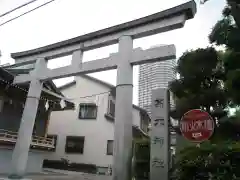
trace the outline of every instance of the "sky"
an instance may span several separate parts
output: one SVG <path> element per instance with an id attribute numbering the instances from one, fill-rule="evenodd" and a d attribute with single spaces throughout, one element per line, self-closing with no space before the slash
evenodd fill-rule
<path id="1" fill-rule="evenodd" d="M 115 25 L 146 16 L 178 5 L 188 1 L 188 0 L 127 0 L 66 0 L 55 0 L 55 1 L 39 9 L 19 18 L 0 27 L 0 48 L 2 55 L 0 58 L 0 64 L 14 63 L 14 60 L 10 58 L 10 53 L 18 52 L 36 48 L 78 36 Z M 208 35 L 214 25 L 221 17 L 222 10 L 225 4 L 225 0 L 212 0 L 203 5 L 200 5 L 200 0 L 196 0 L 197 6 L 197 13 L 194 19 L 188 20 L 183 28 L 135 40 L 134 41 L 134 48 L 139 47 L 145 49 L 158 44 L 175 44 L 177 51 L 177 58 L 181 56 L 184 51 L 192 49 L 201 48 L 209 46 Z M 113 52 L 117 52 L 117 44 L 95 50 L 84 52 L 83 62 L 106 57 Z M 92 76 L 116 86 L 116 70 L 112 70 L 91 74 Z M 31 0 L 0 0 L 0 15 L 9 10 Z M 0 18 L 0 24 L 16 16 L 50 0 L 38 0 L 30 5 L 6 16 Z M 71 56 L 50 60 L 48 66 L 50 69 L 70 65 Z M 133 80 L 134 84 L 133 97 L 133 103 L 138 105 L 138 66 L 134 66 L 134 73 Z M 73 78 L 67 78 L 54 81 L 58 86 L 73 80 Z"/>

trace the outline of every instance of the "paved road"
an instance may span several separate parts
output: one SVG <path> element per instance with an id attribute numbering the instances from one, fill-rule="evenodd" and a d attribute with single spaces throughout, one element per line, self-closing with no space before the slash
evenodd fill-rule
<path id="1" fill-rule="evenodd" d="M 72 175 L 56 176 L 58 175 L 54 176 L 47 176 L 43 175 L 45 176 L 39 175 L 40 176 L 35 175 L 37 176 L 33 175 L 35 176 L 25 176 L 26 180 L 111 180 L 111 177 L 109 176 L 97 176 L 79 175 L 81 176 Z M 4 178 L 0 178 L 0 180 L 7 180 Z"/>
<path id="2" fill-rule="evenodd" d="M 96 175 L 84 174 L 80 174 L 78 175 L 74 174 L 70 174 L 68 175 L 53 175 L 47 176 L 49 175 L 39 176 L 30 176 L 26 177 L 26 178 L 34 180 L 110 180 L 112 179 L 111 176 Z"/>
<path id="3" fill-rule="evenodd" d="M 26 179 L 35 180 L 110 180 L 112 179 L 111 176 L 100 175 L 90 174 L 86 174 L 75 172 L 68 172 L 66 171 L 58 172 L 44 171 L 43 173 L 28 175 L 25 177 Z M 7 180 L 3 177 L 7 177 L 3 175 L 0 175 L 0 180 Z"/>
<path id="4" fill-rule="evenodd" d="M 37 180 L 111 180 L 111 177 L 107 176 L 109 177 L 103 176 L 96 176 L 94 177 L 85 175 L 85 176 L 67 175 L 63 176 L 30 176 L 26 177 L 26 179 Z"/>

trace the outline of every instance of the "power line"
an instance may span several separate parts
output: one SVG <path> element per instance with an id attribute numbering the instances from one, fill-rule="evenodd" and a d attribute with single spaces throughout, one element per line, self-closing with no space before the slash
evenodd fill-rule
<path id="1" fill-rule="evenodd" d="M 39 6 L 37 6 L 37 7 L 30 10 L 24 13 L 20 14 L 20 15 L 13 18 L 1 24 L 0 23 L 0 27 L 8 23 L 21 17 L 22 16 L 27 14 L 42 7 L 56 0 L 52 0 L 50 1 L 49 1 Z"/>
<path id="2" fill-rule="evenodd" d="M 94 97 L 105 94 L 108 94 L 112 92 L 110 91 L 105 91 L 103 92 L 102 92 L 94 94 L 83 96 L 74 97 L 70 98 L 67 98 L 63 96 L 59 95 L 57 97 L 63 100 L 70 101 L 76 100 L 79 99 L 83 99 L 87 98 Z M 25 89 L 20 87 L 16 84 L 14 84 L 10 82 L 3 79 L 0 79 L 0 81 L 1 81 L 7 84 L 7 88 L 6 89 L 10 88 L 8 87 L 13 87 L 25 92 L 26 93 L 28 93 L 28 90 Z M 59 102 L 59 100 L 52 100 L 44 98 L 40 98 L 40 100 L 43 100 L 51 102 Z M 135 86 L 136 88 L 136 85 Z"/>
<path id="3" fill-rule="evenodd" d="M 33 0 L 31 1 L 30 1 L 15 8 L 7 12 L 0 15 L 0 17 L 6 16 L 7 15 L 17 10 L 30 4 L 38 0 Z"/>
<path id="4" fill-rule="evenodd" d="M 95 94 L 84 96 L 69 98 L 65 98 L 67 97 L 61 96 L 59 95 L 58 97 L 63 100 L 68 101 L 72 101 L 78 99 L 83 99 L 87 98 L 94 97 L 105 94 L 108 94 L 112 91 L 107 91 L 103 92 Z M 13 87 L 18 89 L 26 93 L 28 93 L 28 90 L 25 89 L 20 87 L 17 85 L 5 80 L 1 79 L 0 80 L 1 81 L 7 84 L 7 85 L 5 89 L 6 91 L 9 87 Z M 45 98 L 41 97 L 39 100 L 49 101 L 50 102 L 57 103 L 60 101 L 58 100 L 52 100 Z"/>
<path id="5" fill-rule="evenodd" d="M 51 100 L 47 98 L 41 97 L 38 99 L 41 100 L 45 101 L 45 108 L 48 109 L 49 107 L 49 103 L 58 104 L 60 103 L 61 108 L 64 109 L 62 108 L 66 107 L 66 102 L 70 102 L 75 104 L 75 102 L 71 102 L 77 99 L 84 99 L 92 97 L 96 97 L 97 98 L 96 100 L 96 104 L 98 104 L 99 100 L 99 96 L 101 95 L 108 94 L 112 91 L 106 91 L 104 92 L 103 92 L 95 94 L 84 96 L 72 98 L 67 98 L 63 96 L 58 95 L 57 97 L 61 99 L 59 100 Z M 1 81 L 7 84 L 5 88 L 5 92 L 6 91 L 11 87 L 13 87 L 23 91 L 23 92 L 28 93 L 28 90 L 25 89 L 20 87 L 15 84 L 12 84 L 11 82 L 1 79 L 0 80 Z M 11 105 L 12 101 L 16 101 L 12 99 L 10 99 L 10 103 Z M 24 108 L 24 104 L 22 104 L 23 106 Z"/>

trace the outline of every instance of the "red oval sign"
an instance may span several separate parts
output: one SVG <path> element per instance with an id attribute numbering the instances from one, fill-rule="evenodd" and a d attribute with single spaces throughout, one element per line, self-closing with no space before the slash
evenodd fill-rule
<path id="1" fill-rule="evenodd" d="M 215 125 L 214 121 L 210 115 L 206 112 L 202 110 L 198 109 L 193 109 L 184 114 L 180 122 L 180 130 L 183 136 L 188 140 L 194 142 L 200 142 L 208 140 L 211 136 L 213 134 Z"/>

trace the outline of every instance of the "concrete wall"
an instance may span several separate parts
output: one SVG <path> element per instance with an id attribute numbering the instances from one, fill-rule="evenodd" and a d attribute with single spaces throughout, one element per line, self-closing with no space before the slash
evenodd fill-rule
<path id="1" fill-rule="evenodd" d="M 45 156 L 45 153 L 41 152 L 30 152 L 29 155 L 28 162 L 27 166 L 26 173 L 34 173 L 41 172 L 42 170 L 42 166 L 43 160 Z M 0 149 L 0 174 L 3 173 L 10 173 L 11 167 L 12 150 L 6 149 Z"/>
<path id="2" fill-rule="evenodd" d="M 107 92 L 111 90 L 107 87 L 98 83 L 89 80 L 83 77 L 77 77 L 76 80 L 77 81 L 76 85 L 62 91 L 65 96 L 69 98 L 73 98 L 76 105 L 76 109 L 74 110 L 54 112 L 51 113 L 49 126 L 48 130 L 48 134 L 54 134 L 58 135 L 56 151 L 57 152 L 47 158 L 49 159 L 58 160 L 62 158 L 66 158 L 73 162 L 91 164 L 95 164 L 101 167 L 106 167 L 112 163 L 113 157 L 110 155 L 106 155 L 107 149 L 107 140 L 114 140 L 114 125 L 112 121 L 108 121 L 104 116 L 107 111 L 108 107 L 109 93 Z M 82 154 L 66 154 L 65 152 L 66 136 L 72 136 L 70 135 L 79 136 L 85 136 L 84 153 Z M 97 119 L 93 120 L 86 120 L 78 119 L 79 108 L 78 104 L 84 102 L 94 102 L 98 105 Z M 140 120 L 139 111 L 133 108 L 133 124 L 140 126 Z M 96 94 L 102 93 L 105 92 L 104 94 L 87 98 L 77 98 Z"/>

